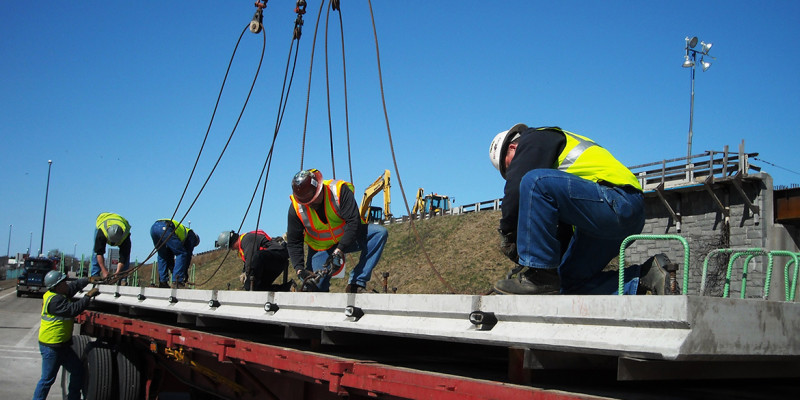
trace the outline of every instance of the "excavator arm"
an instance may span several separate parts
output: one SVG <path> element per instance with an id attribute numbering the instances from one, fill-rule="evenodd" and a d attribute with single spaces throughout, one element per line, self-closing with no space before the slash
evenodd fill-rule
<path id="1" fill-rule="evenodd" d="M 383 174 L 376 179 L 373 183 L 368 186 L 364 192 L 364 195 L 361 203 L 360 210 L 361 217 L 366 219 L 370 206 L 372 200 L 379 192 L 383 191 L 384 203 L 384 213 L 386 219 L 391 218 L 390 205 L 391 200 L 390 193 L 390 170 L 385 170 Z"/>

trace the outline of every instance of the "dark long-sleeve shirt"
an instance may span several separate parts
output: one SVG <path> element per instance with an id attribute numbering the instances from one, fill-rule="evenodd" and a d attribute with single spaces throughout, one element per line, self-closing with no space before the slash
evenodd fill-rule
<path id="1" fill-rule="evenodd" d="M 74 318 L 87 308 L 91 299 L 85 296 L 77 300 L 73 300 L 72 297 L 90 283 L 86 278 L 82 278 L 75 281 L 66 282 L 69 289 L 67 295 L 55 294 L 48 304 L 47 312 L 53 315 L 66 318 Z"/>
<path id="2" fill-rule="evenodd" d="M 260 268 L 265 267 L 256 263 L 256 265 L 250 265 L 253 264 L 252 258 L 262 261 L 267 260 L 256 256 L 259 251 L 265 251 L 279 252 L 284 251 L 284 245 L 278 240 L 273 239 L 273 240 L 268 239 L 262 231 L 251 231 L 244 235 L 240 240 L 240 245 L 244 258 L 243 273 L 249 268 Z"/>
<path id="3" fill-rule="evenodd" d="M 343 185 L 339 195 L 340 205 L 339 209 L 341 218 L 346 222 L 344 232 L 336 246 L 343 251 L 355 242 L 357 235 L 366 235 L 367 231 L 367 226 L 361 223 L 361 219 L 359 209 L 353 193 L 346 185 Z M 288 250 L 292 265 L 296 269 L 300 269 L 304 268 L 304 239 L 305 227 L 291 204 L 288 212 L 287 235 L 287 240 Z M 328 223 L 324 211 L 324 204 L 328 201 L 327 197 L 329 194 L 325 187 L 322 192 L 325 197 L 318 207 L 310 209 L 319 216 L 322 221 Z"/>
<path id="4" fill-rule="evenodd" d="M 500 230 L 504 232 L 516 232 L 519 212 L 519 188 L 522 177 L 531 170 L 538 169 L 552 169 L 557 167 L 558 156 L 566 146 L 566 138 L 564 134 L 554 129 L 537 130 L 530 128 L 521 133 L 513 160 L 509 165 L 506 171 L 506 182 L 502 207 L 502 217 L 500 221 Z"/>

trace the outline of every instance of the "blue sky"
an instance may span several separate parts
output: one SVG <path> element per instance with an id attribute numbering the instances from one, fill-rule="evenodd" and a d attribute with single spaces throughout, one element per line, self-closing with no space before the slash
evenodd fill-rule
<path id="1" fill-rule="evenodd" d="M 776 186 L 800 182 L 800 168 L 796 161 L 800 117 L 800 1 L 690 1 L 617 1 L 393 2 L 373 0 L 389 124 L 402 186 L 410 202 L 419 187 L 454 197 L 456 206 L 502 197 L 503 181 L 488 161 L 488 145 L 495 134 L 520 122 L 533 126 L 556 125 L 597 140 L 627 166 L 686 156 L 689 117 L 690 70 L 682 68 L 685 36 L 695 36 L 714 45 L 710 53 L 718 58 L 707 72 L 696 71 L 693 153 L 730 147 L 734 152 L 744 139 L 746 151 L 760 153 L 758 165 L 773 176 Z M 0 214 L 0 239 L 13 253 L 39 249 L 49 160 L 53 160 L 43 248 L 90 255 L 94 220 L 99 212 L 118 212 L 132 223 L 133 256 L 142 262 L 152 248 L 148 227 L 157 219 L 171 216 L 185 185 L 209 123 L 218 92 L 237 39 L 254 14 L 253 1 L 148 1 L 119 4 L 98 1 L 42 3 L 23 1 L 0 1 L 0 134 L 4 145 L 0 168 L 4 192 Z M 186 219 L 201 237 L 197 252 L 211 249 L 218 232 L 239 227 L 272 139 L 295 16 L 293 0 L 271 0 L 265 9 L 266 54 L 252 97 L 226 154 Z M 367 2 L 343 1 L 351 159 L 357 196 L 387 168 L 392 172 L 392 211 L 397 216 L 406 214 L 389 143 L 381 100 L 374 40 Z M 295 78 L 276 146 L 259 227 L 274 235 L 285 232 L 291 176 L 299 169 L 312 43 L 320 1 L 310 0 L 306 16 Z M 236 122 L 258 62 L 263 36 L 246 33 L 242 40 L 200 163 L 177 217 L 182 217 L 203 183 Z M 332 177 L 324 63 L 325 17 L 323 12 L 311 77 L 304 167 L 316 167 Z M 331 13 L 328 46 L 336 178 L 349 180 L 338 15 Z M 243 229 L 255 229 L 257 206 L 251 210 Z"/>

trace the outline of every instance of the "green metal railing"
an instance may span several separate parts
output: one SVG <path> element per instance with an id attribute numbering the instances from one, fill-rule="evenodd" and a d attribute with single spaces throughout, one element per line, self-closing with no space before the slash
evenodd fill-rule
<path id="1" fill-rule="evenodd" d="M 618 294 L 623 296 L 624 280 L 625 258 L 625 250 L 634 240 L 677 240 L 684 246 L 683 285 L 681 290 L 683 295 L 688 294 L 689 269 L 690 255 L 689 246 L 687 240 L 679 235 L 667 234 L 665 235 L 632 235 L 623 240 L 620 246 L 619 261 L 619 281 Z"/>

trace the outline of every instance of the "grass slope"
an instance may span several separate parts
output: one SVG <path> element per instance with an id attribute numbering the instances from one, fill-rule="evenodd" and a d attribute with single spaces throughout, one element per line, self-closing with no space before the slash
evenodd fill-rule
<path id="1" fill-rule="evenodd" d="M 411 223 L 392 224 L 386 226 L 389 232 L 388 241 L 381 259 L 374 271 L 367 290 L 383 292 L 383 274 L 387 273 L 388 290 L 397 289 L 397 293 L 437 294 L 453 292 L 461 294 L 485 294 L 490 290 L 495 281 L 502 278 L 513 265 L 499 251 L 500 239 L 496 229 L 500 215 L 500 211 L 486 211 L 456 216 L 441 216 L 426 220 L 416 220 L 413 224 L 421 241 L 420 245 Z M 239 290 L 241 286 L 238 277 L 241 272 L 242 264 L 236 253 L 230 252 L 225 259 L 225 251 L 218 250 L 195 256 L 192 261 L 196 268 L 195 281 L 199 289 Z M 342 292 L 348 280 L 346 279 L 332 279 L 331 292 Z M 358 259 L 358 253 L 350 253 L 347 258 L 347 274 Z M 145 283 L 149 282 L 150 267 L 143 267 L 139 275 L 145 277 Z M 290 272 L 289 277 L 296 279 L 294 272 Z M 439 276 L 447 283 L 440 281 Z"/>

